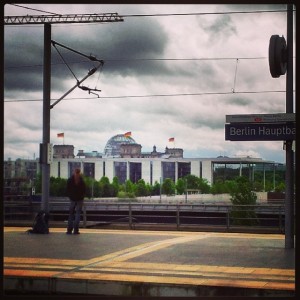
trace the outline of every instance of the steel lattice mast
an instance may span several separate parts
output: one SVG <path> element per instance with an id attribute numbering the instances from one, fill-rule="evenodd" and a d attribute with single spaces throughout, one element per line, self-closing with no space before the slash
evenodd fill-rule
<path id="1" fill-rule="evenodd" d="M 53 15 L 9 16 L 4 17 L 4 25 L 15 25 L 38 24 L 44 24 L 44 59 L 43 82 L 43 141 L 40 145 L 40 160 L 42 175 L 42 195 L 41 210 L 49 212 L 50 173 L 50 165 L 52 158 L 52 151 L 50 141 L 50 120 L 51 98 L 51 24 L 76 23 L 102 23 L 121 22 L 125 20 L 116 13 L 106 13 L 104 14 L 71 14 L 61 15 L 57 14 Z"/>
<path id="2" fill-rule="evenodd" d="M 49 23 L 53 24 L 62 23 L 93 23 L 97 22 L 101 23 L 112 22 L 121 22 L 125 20 L 116 13 L 105 13 L 103 14 L 76 14 L 54 15 L 37 15 L 15 16 L 8 16 L 4 17 L 4 25 L 13 25 L 36 24 L 40 24 Z"/>

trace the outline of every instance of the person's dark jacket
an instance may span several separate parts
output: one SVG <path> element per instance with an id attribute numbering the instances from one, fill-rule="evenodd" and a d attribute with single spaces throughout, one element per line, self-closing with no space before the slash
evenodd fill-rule
<path id="1" fill-rule="evenodd" d="M 71 201 L 79 201 L 83 200 L 85 195 L 86 190 L 86 186 L 81 176 L 77 185 L 75 183 L 74 176 L 72 176 L 68 179 L 67 184 L 67 194 Z"/>

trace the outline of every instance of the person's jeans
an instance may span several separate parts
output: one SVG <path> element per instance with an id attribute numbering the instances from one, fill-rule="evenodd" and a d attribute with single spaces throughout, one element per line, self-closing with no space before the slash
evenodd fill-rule
<path id="1" fill-rule="evenodd" d="M 83 200 L 81 201 L 70 201 L 69 214 L 68 222 L 68 226 L 67 228 L 68 232 L 72 232 L 73 228 L 75 233 L 79 231 L 79 226 L 82 208 L 83 206 Z"/>

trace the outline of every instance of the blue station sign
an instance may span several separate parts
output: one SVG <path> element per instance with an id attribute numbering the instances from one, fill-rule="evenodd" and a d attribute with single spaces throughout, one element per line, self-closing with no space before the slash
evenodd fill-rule
<path id="1" fill-rule="evenodd" d="M 295 140 L 296 134 L 296 129 L 295 122 L 290 123 L 235 123 L 225 124 L 225 140 L 236 141 L 268 141 L 283 140 L 281 141 L 290 140 Z"/>

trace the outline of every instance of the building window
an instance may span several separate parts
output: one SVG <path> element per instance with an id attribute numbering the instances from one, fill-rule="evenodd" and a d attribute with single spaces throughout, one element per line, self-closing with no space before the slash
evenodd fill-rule
<path id="1" fill-rule="evenodd" d="M 130 163 L 130 181 L 134 182 L 132 183 L 137 183 L 142 177 L 141 178 L 142 172 L 142 170 L 141 163 Z"/>
<path id="2" fill-rule="evenodd" d="M 127 162 L 114 162 L 114 173 L 117 178 L 118 176 L 119 183 L 121 184 L 125 183 L 125 182 L 127 178 Z"/>
<path id="3" fill-rule="evenodd" d="M 178 162 L 178 179 L 181 178 L 185 177 L 186 176 L 191 174 L 191 164 L 190 162 L 184 163 L 186 162 Z"/>
<path id="4" fill-rule="evenodd" d="M 93 163 L 84 163 L 83 169 L 83 173 L 85 177 L 86 176 L 94 179 L 95 177 L 95 164 Z"/>
<path id="5" fill-rule="evenodd" d="M 162 179 L 165 180 L 166 178 L 170 178 L 171 179 L 175 182 L 175 162 L 162 162 Z"/>

